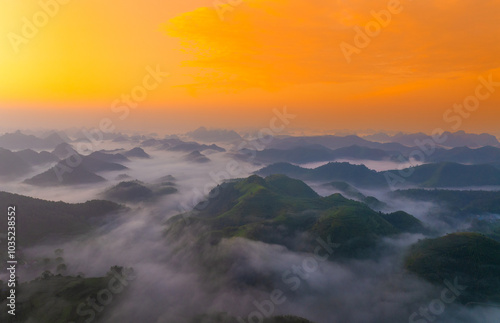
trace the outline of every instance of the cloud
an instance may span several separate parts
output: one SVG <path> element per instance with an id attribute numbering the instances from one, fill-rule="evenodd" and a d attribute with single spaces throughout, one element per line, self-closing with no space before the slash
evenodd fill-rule
<path id="1" fill-rule="evenodd" d="M 323 262 L 302 281 L 298 290 L 292 290 L 290 283 L 283 281 L 283 273 L 300 265 L 313 254 L 294 252 L 280 246 L 242 239 L 224 239 L 217 245 L 196 245 L 198 232 L 187 231 L 178 239 L 165 236 L 165 220 L 177 213 L 179 201 L 192 202 L 192 189 L 203 191 L 206 185 L 214 186 L 215 182 L 210 173 L 225 170 L 230 157 L 222 153 L 212 154 L 212 165 L 190 165 L 181 160 L 182 153 L 147 150 L 153 156 L 153 160 L 135 160 L 128 165 L 130 176 L 149 182 L 168 174 L 175 175 L 180 192 L 154 204 L 133 205 L 127 213 L 91 233 L 57 245 L 40 245 L 23 251 L 28 260 L 52 255 L 55 248 L 64 248 L 64 258 L 71 276 L 83 271 L 88 277 L 104 275 L 112 265 L 132 266 L 136 271 L 137 277 L 115 305 L 105 309 L 103 320 L 111 322 L 188 322 L 188 318 L 200 313 L 225 311 L 244 317 L 256 310 L 254 301 L 261 302 L 269 300 L 271 289 L 280 288 L 287 300 L 275 309 L 275 314 L 293 314 L 308 318 L 318 323 L 343 322 L 405 322 L 413 312 L 440 296 L 441 288 L 423 281 L 405 271 L 402 260 L 408 247 L 423 236 L 407 234 L 384 239 L 370 258 Z M 499 313 L 495 308 L 466 308 L 456 302 L 438 319 L 444 322 L 494 322 Z M 393 201 L 392 206 L 396 209 L 404 208 L 424 220 L 439 205 Z M 93 197 L 101 188 L 66 190 L 64 197 L 73 200 Z M 20 270 L 22 282 L 40 275 L 36 267 Z M 242 177 L 247 176 L 253 168 L 242 162 Z M 43 195 L 55 197 L 61 190 L 45 189 Z M 104 148 L 117 148 L 120 144 L 105 144 Z"/>
<path id="2" fill-rule="evenodd" d="M 329 1 L 325 0 L 310 1 L 302 0 L 248 0 L 234 7 L 224 15 L 224 21 L 220 20 L 214 8 L 202 8 L 182 14 L 168 21 L 163 27 L 168 35 L 179 38 L 188 52 L 192 54 L 192 59 L 185 62 L 186 66 L 201 68 L 192 87 L 214 87 L 239 89 L 252 87 L 274 89 L 288 85 L 319 83 L 336 83 L 378 81 L 383 77 L 386 82 L 409 83 L 428 78 L 455 78 L 499 67 L 500 31 L 496 26 L 500 14 L 498 8 L 500 1 L 494 0 L 483 2 L 479 5 L 473 0 L 453 1 L 430 0 L 422 1 L 401 0 L 401 12 L 392 16 L 386 27 L 382 28 L 378 36 L 372 38 L 369 45 L 350 57 L 352 61 L 348 64 L 339 45 L 344 42 L 355 46 L 355 26 L 364 29 L 366 24 L 374 19 L 371 12 L 387 11 L 388 2 L 380 0 Z"/>

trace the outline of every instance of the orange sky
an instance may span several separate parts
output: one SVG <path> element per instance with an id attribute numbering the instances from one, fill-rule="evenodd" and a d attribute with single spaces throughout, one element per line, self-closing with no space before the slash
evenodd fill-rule
<path id="1" fill-rule="evenodd" d="M 446 111 L 475 93 L 480 76 L 500 81 L 500 0 L 481 1 L 463 0 L 401 0 L 399 5 L 387 6 L 398 0 L 263 0 L 229 1 L 220 0 L 144 1 L 71 1 L 60 6 L 47 21 L 41 21 L 36 35 L 24 38 L 25 20 L 43 19 L 39 1 L 20 1 L 1 0 L 0 16 L 0 128 L 29 127 L 43 123 L 44 127 L 96 126 L 103 117 L 114 119 L 118 129 L 145 129 L 169 133 L 188 130 L 201 125 L 230 128 L 267 126 L 273 109 L 285 106 L 296 115 L 292 127 L 315 130 L 350 129 L 380 129 L 429 132 L 437 127 L 447 130 L 464 130 L 472 132 L 497 132 L 500 119 L 500 85 L 472 112 L 458 122 L 456 112 L 451 112 L 447 122 L 442 117 Z M 112 103 L 142 83 L 148 66 L 159 67 L 170 75 L 122 120 L 111 109 Z M 365 36 L 363 46 L 355 47 L 356 28 L 363 31 L 366 25 L 376 26 L 372 12 L 389 12 L 391 16 L 373 36 Z M 352 51 L 347 60 L 341 48 L 353 45 Z M 234 3 L 217 9 L 213 3 Z M 57 0 L 41 0 L 50 3 Z"/>

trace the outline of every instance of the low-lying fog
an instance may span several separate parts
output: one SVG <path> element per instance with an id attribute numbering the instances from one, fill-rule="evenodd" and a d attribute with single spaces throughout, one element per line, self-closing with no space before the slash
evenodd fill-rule
<path id="1" fill-rule="evenodd" d="M 424 236 L 406 234 L 382 241 L 371 259 L 338 262 L 332 261 L 320 262 L 305 274 L 293 276 L 294 280 L 281 279 L 290 271 L 307 263 L 312 254 L 292 252 L 283 247 L 243 239 L 223 240 L 219 245 L 208 247 L 204 252 L 203 258 L 228 259 L 232 261 L 231 271 L 226 272 L 200 265 L 198 250 L 191 245 L 192 239 L 187 236 L 184 241 L 170 242 L 164 237 L 165 220 L 180 212 L 181 206 L 192 207 L 213 187 L 228 177 L 229 169 L 234 169 L 234 160 L 225 153 L 206 154 L 211 162 L 196 164 L 183 161 L 184 152 L 169 152 L 145 148 L 151 159 L 136 159 L 124 164 L 129 170 L 99 174 L 109 180 L 103 184 L 72 187 L 40 188 L 17 182 L 4 183 L 2 190 L 45 199 L 79 202 L 97 198 L 105 189 L 119 182 L 115 177 L 123 173 L 147 183 L 153 182 L 166 175 L 174 175 L 179 192 L 165 197 L 154 204 L 128 205 L 132 208 L 125 214 L 91 234 L 60 245 L 38 246 L 24 251 L 28 259 L 52 255 L 55 249 L 62 247 L 69 274 L 74 275 L 81 272 L 88 276 L 104 276 L 112 265 L 134 267 L 138 278 L 129 284 L 130 292 L 123 295 L 118 307 L 104 313 L 106 322 L 184 322 L 195 314 L 225 311 L 242 317 L 247 323 L 249 315 L 270 299 L 270 290 L 247 286 L 243 288 L 235 282 L 239 274 L 257 272 L 274 279 L 275 288 L 281 290 L 285 299 L 283 303 L 275 306 L 271 314 L 292 314 L 304 317 L 318 323 L 347 322 L 359 323 L 414 322 L 423 323 L 429 321 L 419 314 L 412 322 L 410 316 L 429 306 L 430 300 L 441 298 L 441 289 L 425 282 L 403 270 L 402 261 L 406 248 Z M 444 313 L 434 318 L 434 322 L 492 322 L 500 316 L 500 308 L 476 307 L 472 309 L 455 302 L 447 306 Z M 438 206 L 431 203 L 391 200 L 387 192 L 360 190 L 363 194 L 375 197 L 388 204 L 389 211 L 404 210 L 433 227 L 451 229 L 430 216 L 431 211 Z M 401 168 L 401 162 L 349 161 L 378 171 Z M 245 177 L 260 168 L 249 163 L 237 162 L 239 169 L 229 177 Z M 33 279 L 40 274 L 27 267 L 19 270 L 21 281 Z M 137 145 L 106 142 L 100 149 L 132 148 Z M 323 196 L 334 192 L 318 185 L 311 185 Z M 300 165 L 311 169 L 326 163 Z M 34 174 L 26 174 L 27 179 Z"/>
<path id="2" fill-rule="evenodd" d="M 347 162 L 351 164 L 360 165 L 364 165 L 368 168 L 379 172 L 382 171 L 401 169 L 422 165 L 423 163 L 415 160 L 403 162 L 386 160 L 379 161 L 371 160 L 347 159 L 337 159 L 332 161 L 316 162 L 300 164 L 296 164 L 302 167 L 311 169 L 316 168 L 322 166 L 331 162 Z"/>

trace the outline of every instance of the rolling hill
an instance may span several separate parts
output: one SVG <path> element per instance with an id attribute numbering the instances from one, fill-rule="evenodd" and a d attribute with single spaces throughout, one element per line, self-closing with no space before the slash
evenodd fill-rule
<path id="1" fill-rule="evenodd" d="M 185 230 L 196 229 L 200 225 L 209 229 L 199 232 L 199 240 L 216 245 L 221 238 L 241 237 L 273 244 L 283 245 L 292 250 L 308 250 L 316 237 L 331 237 L 332 241 L 342 244 L 337 250 L 339 256 L 352 256 L 359 255 L 374 245 L 378 238 L 415 230 L 414 224 L 419 221 L 406 214 L 385 215 L 371 209 L 365 204 L 344 198 L 339 193 L 326 197 L 321 197 L 303 182 L 281 175 L 274 175 L 264 178 L 254 175 L 249 178 L 227 182 L 215 188 L 209 195 L 215 198 L 199 203 L 190 214 L 179 215 L 169 220 L 166 236 L 174 239 L 184 234 Z M 185 221 L 185 216 L 189 216 L 189 221 Z M 411 225 L 405 228 L 405 222 Z"/>
<path id="2" fill-rule="evenodd" d="M 434 162 L 451 162 L 467 164 L 487 164 L 500 163 L 500 148 L 488 146 L 478 148 L 460 147 L 449 149 L 438 149 L 430 156 L 429 156 L 428 160 Z"/>
<path id="3" fill-rule="evenodd" d="M 465 215 L 492 213 L 500 214 L 500 191 L 454 190 L 449 190 L 435 189 L 431 190 L 425 189 L 411 189 L 407 190 L 398 190 L 392 193 L 393 197 L 397 199 L 405 198 L 417 201 L 434 202 L 454 213 Z"/>
<path id="4" fill-rule="evenodd" d="M 106 276 L 101 277 L 61 276 L 46 272 L 36 279 L 29 282 L 22 283 L 17 286 L 18 292 L 16 300 L 16 316 L 9 315 L 6 310 L 0 313 L 0 320 L 5 323 L 16 322 L 40 322 L 63 323 L 69 322 L 80 323 L 93 321 L 102 322 L 104 313 L 101 306 L 92 308 L 89 302 L 90 297 L 96 297 L 100 291 L 107 290 L 113 298 L 113 303 L 106 306 L 109 311 L 118 305 L 120 298 L 126 294 L 128 289 L 124 288 L 127 280 L 133 280 L 133 269 L 113 266 Z M 110 281 L 116 280 L 117 275 L 126 282 L 115 286 L 123 288 L 124 293 L 110 293 Z M 2 297 L 1 306 L 7 309 L 6 288 L 2 288 L 0 293 Z M 0 287 L 6 287 L 6 284 L 1 283 Z"/>
<path id="5" fill-rule="evenodd" d="M 413 173 L 408 177 L 404 179 L 408 182 L 421 187 L 455 187 L 490 186 L 500 185 L 500 170 L 490 165 L 464 165 L 456 163 L 442 162 L 444 163 L 427 164 L 403 170 L 402 173 Z M 398 171 L 390 171 L 397 174 Z"/>
<path id="6" fill-rule="evenodd" d="M 170 137 L 172 138 L 158 139 L 149 139 L 142 142 L 140 146 L 147 147 L 154 147 L 158 149 L 172 151 L 188 152 L 197 151 L 201 152 L 208 149 L 220 152 L 224 152 L 227 151 L 223 148 L 214 144 L 209 145 L 205 144 L 201 144 L 193 141 L 187 142 L 182 140 L 177 137 Z"/>
<path id="7" fill-rule="evenodd" d="M 192 151 L 192 152 L 184 156 L 183 159 L 188 162 L 199 163 L 205 163 L 210 162 L 210 159 L 198 151 Z"/>
<path id="8" fill-rule="evenodd" d="M 410 153 L 414 148 L 403 145 L 399 143 L 390 142 L 388 143 L 380 143 L 367 140 L 355 135 L 341 136 L 325 135 L 323 136 L 309 136 L 287 137 L 285 136 L 276 138 L 265 148 L 287 149 L 312 145 L 321 145 L 333 150 L 341 148 L 353 146 L 354 145 L 364 147 L 389 151 L 395 151 L 403 153 Z"/>
<path id="9" fill-rule="evenodd" d="M 193 131 L 186 133 L 187 136 L 197 141 L 204 142 L 228 142 L 237 141 L 242 139 L 240 135 L 236 132 L 232 130 L 220 129 L 208 129 L 204 127 L 201 127 Z"/>
<path id="10" fill-rule="evenodd" d="M 332 162 L 314 169 L 310 169 L 304 168 L 287 163 L 276 163 L 263 168 L 256 172 L 256 174 L 266 176 L 273 174 L 283 174 L 300 180 L 319 181 L 323 182 L 334 181 L 346 182 L 357 187 L 364 188 L 388 188 L 390 182 L 391 176 L 396 176 L 400 181 L 398 184 L 404 187 L 434 187 L 438 188 L 453 187 L 490 186 L 500 185 L 500 170 L 493 166 L 489 165 L 465 165 L 454 163 L 441 163 L 427 164 L 400 170 L 394 170 L 379 172 L 369 169 L 363 165 L 355 165 L 344 162 Z M 400 174 L 411 174 L 408 176 L 403 176 Z"/>
<path id="11" fill-rule="evenodd" d="M 106 162 L 115 163 L 126 162 L 130 160 L 125 156 L 123 154 L 117 153 L 116 154 L 108 153 L 101 151 L 96 151 L 85 157 L 89 158 L 88 157 L 102 161 Z"/>
<path id="12" fill-rule="evenodd" d="M 387 187 L 387 182 L 384 176 L 380 173 L 369 169 L 363 165 L 355 165 L 344 162 L 343 163 L 333 162 L 314 169 L 308 169 L 286 163 L 277 163 L 269 166 L 257 171 L 258 175 L 268 176 L 274 174 L 283 174 L 297 179 L 315 181 L 344 181 L 359 187 Z"/>
<path id="13" fill-rule="evenodd" d="M 7 149 L 0 148 L 0 177 L 10 178 L 14 178 L 21 175 L 25 174 L 31 170 L 31 165 L 18 155 Z"/>
<path id="14" fill-rule="evenodd" d="M 142 148 L 138 147 L 136 147 L 132 149 L 123 153 L 124 156 L 132 158 L 140 158 L 147 159 L 151 158 L 151 156 L 145 152 Z"/>
<path id="15" fill-rule="evenodd" d="M 13 150 L 34 149 L 53 149 L 59 144 L 65 142 L 58 134 L 54 133 L 49 136 L 45 138 L 40 138 L 33 135 L 28 135 L 24 134 L 20 131 L 12 133 L 7 133 L 0 136 L 0 147 L 7 149 Z"/>
<path id="16" fill-rule="evenodd" d="M 98 183 L 106 181 L 104 178 L 88 170 L 81 164 L 74 168 L 70 168 L 61 162 L 46 171 L 25 180 L 24 183 L 41 187 L 48 186 L 73 185 Z"/>
<path id="17" fill-rule="evenodd" d="M 366 196 L 354 187 L 346 182 L 332 182 L 323 185 L 326 187 L 330 187 L 339 192 L 344 196 L 348 198 L 356 200 L 362 202 L 366 204 L 375 210 L 382 210 L 388 206 L 385 203 L 372 196 Z"/>
<path id="18" fill-rule="evenodd" d="M 158 197 L 175 193 L 178 191 L 171 182 L 165 182 L 157 184 L 146 184 L 139 181 L 124 181 L 106 190 L 102 195 L 104 199 L 120 202 L 138 202 L 151 200 Z"/>
<path id="19" fill-rule="evenodd" d="M 80 234 L 86 233 L 108 214 L 122 210 L 121 206 L 112 202 L 99 200 L 94 200 L 83 203 L 73 204 L 49 201 L 29 197 L 5 192 L 0 192 L 0 208 L 6 210 L 8 206 L 12 205 L 16 206 L 17 216 L 16 215 L 17 236 L 16 240 L 21 247 L 25 247 L 30 246 L 43 240 L 66 239 L 70 239 Z M 7 229 L 7 217 L 0 217 L 0 232 L 5 233 Z"/>
<path id="20" fill-rule="evenodd" d="M 472 148 L 477 148 L 485 146 L 493 146 L 500 147 L 500 143 L 495 136 L 486 133 L 480 134 L 465 133 L 464 131 L 458 131 L 453 133 L 449 132 L 444 132 L 440 137 L 445 139 L 440 144 L 440 146 L 452 148 L 466 146 Z M 388 136 L 383 134 L 378 134 L 373 137 L 367 136 L 366 139 L 372 138 L 377 141 L 381 139 L 385 142 L 395 143 L 411 147 L 416 147 L 418 142 L 435 141 L 431 136 L 421 132 L 419 133 L 404 133 L 400 132 L 392 136 Z"/>
<path id="21" fill-rule="evenodd" d="M 439 238 L 422 240 L 412 246 L 405 260 L 405 265 L 408 270 L 433 283 L 442 284 L 446 280 L 452 282 L 456 279 L 466 287 L 460 299 L 463 303 L 474 302 L 500 302 L 500 243 L 477 233 L 454 233 Z"/>
<path id="22" fill-rule="evenodd" d="M 24 161 L 33 166 L 42 165 L 59 161 L 59 158 L 53 154 L 49 152 L 45 151 L 37 152 L 33 150 L 29 149 L 25 149 L 25 150 L 15 152 L 16 156 L 17 155 L 24 160 Z"/>
<path id="23" fill-rule="evenodd" d="M 297 163 L 299 164 L 304 163 L 326 161 L 332 161 L 341 159 L 364 160 L 388 160 L 400 153 L 394 152 L 390 152 L 379 149 L 376 149 L 354 145 L 333 150 L 320 145 L 306 145 L 308 146 L 303 146 L 286 149 L 266 149 L 259 151 L 246 149 L 240 150 L 240 156 L 252 156 L 255 161 L 263 163 L 271 163 L 284 162 Z"/>
<path id="24" fill-rule="evenodd" d="M 44 172 L 24 181 L 25 183 L 33 185 L 42 186 L 74 185 L 96 183 L 105 181 L 105 179 L 94 173 L 109 171 L 120 171 L 128 169 L 128 168 L 120 164 L 105 160 L 119 158 L 121 159 L 126 157 L 119 155 L 106 154 L 101 152 L 97 152 L 92 156 L 74 155 L 63 160 L 62 160 L 53 167 Z"/>

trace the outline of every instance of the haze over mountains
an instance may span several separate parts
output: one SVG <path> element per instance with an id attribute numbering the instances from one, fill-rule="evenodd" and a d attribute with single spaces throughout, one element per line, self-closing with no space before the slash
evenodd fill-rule
<path id="1" fill-rule="evenodd" d="M 186 135 L 194 140 L 204 142 L 229 142 L 241 140 L 242 138 L 238 133 L 233 130 L 217 129 L 208 129 L 204 127 L 201 127 L 193 131 L 186 133 Z"/>
<path id="2" fill-rule="evenodd" d="M 363 165 L 353 165 L 345 162 L 339 163 L 333 162 L 314 169 L 305 168 L 287 163 L 279 163 L 271 165 L 261 169 L 257 173 L 266 176 L 272 174 L 283 174 L 299 179 L 315 181 L 343 181 L 354 184 L 356 186 L 368 188 L 384 188 L 397 185 L 406 186 L 429 187 L 458 187 L 481 186 L 496 186 L 500 185 L 500 169 L 490 165 L 464 165 L 456 163 L 445 163 L 427 164 L 405 169 L 378 172 L 369 169 Z"/>
<path id="3" fill-rule="evenodd" d="M 59 144 L 65 142 L 63 138 L 59 134 L 55 132 L 45 137 L 37 137 L 33 135 L 26 135 L 21 132 L 22 131 L 18 131 L 14 133 L 7 133 L 0 136 L 0 147 L 7 149 L 15 149 L 19 150 L 26 149 L 51 149 L 55 148 Z"/>
<path id="4" fill-rule="evenodd" d="M 320 145 L 312 145 L 308 146 L 303 146 L 287 149 L 265 149 L 260 151 L 247 149 L 241 150 L 240 154 L 242 158 L 249 155 L 255 156 L 255 161 L 263 163 L 289 162 L 301 164 L 306 163 L 326 161 L 345 160 L 355 160 L 392 161 L 396 162 L 400 161 L 409 160 L 412 152 L 419 151 L 414 149 L 409 153 L 403 153 L 407 148 L 397 151 L 388 151 L 380 149 L 371 148 L 354 145 L 333 150 Z M 488 146 L 477 148 L 460 147 L 448 149 L 440 148 L 434 149 L 432 154 L 428 158 L 425 154 L 426 161 L 431 162 L 457 162 L 467 164 L 496 164 L 500 162 L 500 148 Z"/>
<path id="5" fill-rule="evenodd" d="M 467 288 L 435 318 L 445 322 L 473 323 L 498 322 L 500 298 L 500 145 L 494 136 L 455 133 L 439 143 L 424 134 L 353 136 L 278 136 L 261 140 L 229 130 L 200 128 L 187 134 L 170 135 L 109 133 L 92 142 L 82 130 L 43 137 L 16 132 L 0 136 L 0 208 L 16 204 L 19 238 L 19 306 L 22 322 L 42 317 L 48 321 L 142 322 L 235 323 L 258 321 L 273 323 L 294 322 L 330 323 L 335 322 L 375 323 L 425 320 L 419 309 L 428 307 L 450 283 Z M 117 272 L 135 274 L 121 293 L 114 295 L 111 303 L 99 312 L 86 303 L 87 298 L 96 296 Z M 7 233 L 6 216 L 0 219 L 0 241 Z M 4 294 L 6 277 L 2 272 L 0 286 Z M 0 254 L 5 261 L 5 247 Z M 0 320 L 8 319 L 2 311 Z"/>
<path id="6" fill-rule="evenodd" d="M 499 147 L 500 143 L 496 137 L 492 135 L 484 133 L 482 134 L 468 134 L 463 131 L 459 131 L 454 133 L 446 132 L 442 133 L 439 137 L 443 138 L 440 144 L 444 147 L 454 148 L 459 147 L 479 148 L 485 146 L 494 146 Z M 433 137 L 423 133 L 407 134 L 401 132 L 392 136 L 382 133 L 372 135 L 364 136 L 365 139 L 380 142 L 392 142 L 399 143 L 406 146 L 415 146 L 417 141 L 420 142 L 431 140 L 435 141 Z"/>

